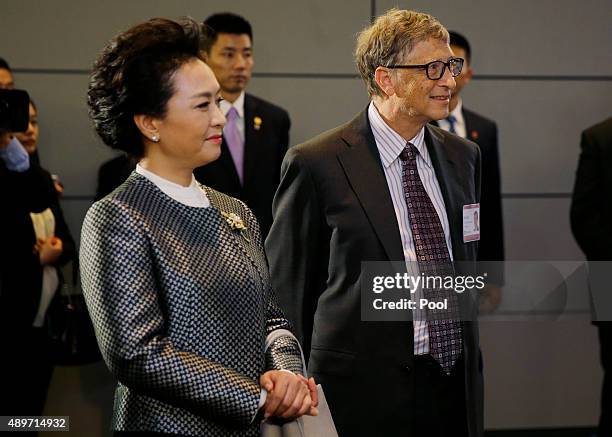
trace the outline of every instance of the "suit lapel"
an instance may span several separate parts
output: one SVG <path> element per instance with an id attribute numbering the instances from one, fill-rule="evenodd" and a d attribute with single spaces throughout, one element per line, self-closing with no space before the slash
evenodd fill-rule
<path id="1" fill-rule="evenodd" d="M 345 128 L 342 137 L 349 147 L 338 154 L 338 158 L 343 168 L 347 178 L 368 218 L 390 261 L 391 260 L 404 260 L 404 255 L 394 209 L 377 147 L 370 127 L 366 109 L 355 117 Z"/>
<path id="2" fill-rule="evenodd" d="M 221 146 L 221 153 L 219 159 L 215 162 L 217 162 L 225 168 L 226 173 L 230 176 L 232 185 L 236 187 L 240 187 L 240 183 L 237 172 L 226 141 L 225 136 L 223 136 L 223 140 Z"/>
<path id="3" fill-rule="evenodd" d="M 350 183 L 376 234 L 384 248 L 389 260 L 404 260 L 404 255 L 394 209 L 378 151 L 365 110 L 345 126 L 342 136 L 349 147 L 338 154 L 338 158 Z M 426 125 L 425 132 L 425 140 L 442 194 L 449 223 L 455 261 L 463 259 L 462 253 L 463 243 L 462 207 L 465 201 L 455 163 L 460 157 L 456 156 L 456 151 L 451 144 L 446 144 L 443 134 Z"/>
<path id="4" fill-rule="evenodd" d="M 466 132 L 466 138 L 477 143 L 480 135 L 476 125 L 473 118 L 469 112 L 462 107 L 462 114 L 464 119 Z"/>
<path id="5" fill-rule="evenodd" d="M 455 162 L 457 161 L 456 150 L 449 144 L 445 143 L 444 137 L 442 133 L 426 125 L 425 132 L 425 140 L 432 162 L 445 205 L 445 209 L 448 217 L 453 248 L 454 259 L 459 260 L 464 257 L 459 256 L 459 252 L 463 247 L 463 215 L 462 208 L 465 201 L 463 193 L 461 189 L 462 185 L 457 175 Z"/>
<path id="6" fill-rule="evenodd" d="M 241 190 L 253 176 L 254 171 L 257 167 L 255 162 L 256 160 L 257 144 L 258 138 L 254 129 L 253 119 L 256 114 L 256 102 L 247 94 L 245 94 L 244 104 L 245 140 L 244 145 L 245 149 L 244 162 L 244 182 L 242 187 L 224 135 L 221 147 L 221 154 L 218 162 L 225 167 L 231 179 L 233 186 L 238 187 L 237 191 Z"/>
<path id="7" fill-rule="evenodd" d="M 248 185 L 250 181 L 256 179 L 255 175 L 257 168 L 257 151 L 259 143 L 259 137 L 254 127 L 254 118 L 258 115 L 257 110 L 256 103 L 249 94 L 245 94 L 244 105 L 245 137 L 244 175 L 244 186 Z"/>

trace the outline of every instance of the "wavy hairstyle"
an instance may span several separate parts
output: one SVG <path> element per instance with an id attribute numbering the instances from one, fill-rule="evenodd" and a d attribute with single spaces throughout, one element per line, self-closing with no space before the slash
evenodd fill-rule
<path id="1" fill-rule="evenodd" d="M 166 115 L 168 101 L 175 92 L 173 85 L 173 75 L 181 66 L 194 58 L 201 58 L 200 54 L 206 37 L 201 25 L 189 18 L 183 18 L 178 21 L 162 18 L 154 18 L 135 26 L 115 36 L 101 52 L 94 65 L 90 79 L 87 97 L 89 112 L 96 131 L 106 145 L 123 151 L 134 157 L 143 157 L 144 151 L 142 135 L 133 120 L 134 115 L 141 114 L 162 118 Z"/>

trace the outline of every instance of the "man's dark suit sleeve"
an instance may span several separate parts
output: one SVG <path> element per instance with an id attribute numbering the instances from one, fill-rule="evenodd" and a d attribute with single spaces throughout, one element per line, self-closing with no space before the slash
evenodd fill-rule
<path id="1" fill-rule="evenodd" d="M 293 325 L 306 354 L 310 349 L 313 321 L 318 295 L 323 288 L 326 280 L 327 254 L 325 250 L 326 245 L 321 243 L 325 233 L 324 224 L 316 188 L 309 170 L 303 161 L 298 148 L 294 147 L 289 150 L 283 162 L 281 173 L 281 181 L 273 203 L 273 224 L 265 245 L 270 267 L 272 286 L 286 315 Z"/>
<path id="2" fill-rule="evenodd" d="M 612 259 L 612 224 L 606 220 L 603 208 L 605 200 L 606 186 L 604 178 L 609 169 L 603 168 L 606 162 L 601 149 L 602 146 L 591 132 L 587 130 L 582 134 L 581 145 L 581 150 L 573 194 L 570 217 L 572 231 L 577 242 L 589 260 L 603 260 Z"/>
<path id="3" fill-rule="evenodd" d="M 98 180 L 95 198 L 94 200 L 97 201 L 101 199 L 113 191 L 121 183 L 118 179 L 122 177 L 119 174 L 118 170 L 114 164 L 115 160 L 111 160 L 102 164 L 98 172 Z"/>
<path id="4" fill-rule="evenodd" d="M 291 122 L 289 114 L 286 111 L 284 114 L 285 117 L 283 121 L 283 130 L 282 145 L 284 145 L 283 155 L 285 155 L 287 150 L 289 146 L 289 141 L 290 139 L 289 134 L 291 126 Z"/>
<path id="5" fill-rule="evenodd" d="M 288 112 L 284 111 L 283 114 L 283 118 L 281 124 L 281 141 L 279 147 L 279 162 L 283 162 L 284 157 L 286 154 L 289 147 L 289 143 L 290 139 L 289 134 L 291 126 L 291 121 Z M 281 166 L 277 164 L 277 172 L 275 180 L 280 182 L 281 172 Z"/>
<path id="6" fill-rule="evenodd" d="M 482 216 L 487 218 L 482 223 L 483 227 L 482 234 L 487 236 L 480 243 L 478 259 L 486 261 L 504 261 L 503 226 L 499 159 L 498 138 L 497 126 L 493 124 L 490 134 L 490 140 L 486 147 L 481 146 L 482 150 L 482 179 L 485 184 L 482 190 L 481 203 L 482 201 Z"/>
<path id="7" fill-rule="evenodd" d="M 136 166 L 136 160 L 125 155 L 121 155 L 103 163 L 100 167 L 98 173 L 98 183 L 95 197 L 95 201 L 98 201 L 113 191 L 123 183 L 129 176 Z"/>

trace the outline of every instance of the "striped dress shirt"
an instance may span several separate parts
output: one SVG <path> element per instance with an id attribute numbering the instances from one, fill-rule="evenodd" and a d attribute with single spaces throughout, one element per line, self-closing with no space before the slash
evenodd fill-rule
<path id="1" fill-rule="evenodd" d="M 412 143 L 419 151 L 417 158 L 417 168 L 423 185 L 435 208 L 443 228 L 451 260 L 452 260 L 452 247 L 449 223 L 441 191 L 424 139 L 424 126 L 412 140 L 406 141 L 383 120 L 373 102 L 368 106 L 368 117 L 380 156 L 395 212 L 402 243 L 404 257 L 409 274 L 415 276 L 419 274 L 415 247 L 412 233 L 410 229 L 410 222 L 402 182 L 402 168 L 399 156 L 408 143 Z M 426 321 L 423 313 L 418 310 L 414 310 L 413 318 L 414 332 L 414 355 L 421 355 L 429 353 L 429 338 Z M 422 295 L 420 288 L 412 297 L 418 300 Z"/>

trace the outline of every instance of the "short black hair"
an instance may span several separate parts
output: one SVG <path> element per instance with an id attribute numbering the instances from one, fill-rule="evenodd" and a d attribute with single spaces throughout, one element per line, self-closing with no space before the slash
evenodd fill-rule
<path id="1" fill-rule="evenodd" d="M 249 22 L 244 18 L 236 14 L 226 12 L 210 15 L 203 23 L 207 28 L 208 38 L 205 49 L 208 53 L 216 41 L 219 33 L 225 33 L 238 35 L 247 34 L 253 43 L 252 27 Z"/>
<path id="2" fill-rule="evenodd" d="M 134 157 L 142 157 L 144 153 L 143 138 L 133 119 L 134 115 L 143 114 L 161 118 L 165 116 L 168 101 L 174 93 L 172 76 L 182 65 L 195 58 L 199 60 L 204 36 L 200 24 L 188 17 L 177 21 L 161 18 L 153 18 L 115 36 L 102 51 L 95 63 L 90 79 L 88 94 L 89 113 L 98 134 L 108 146 L 121 150 Z"/>
<path id="3" fill-rule="evenodd" d="M 0 57 L 0 69 L 5 69 L 9 71 L 10 72 L 12 72 L 12 70 L 9 65 L 7 61 L 4 58 Z"/>
<path id="4" fill-rule="evenodd" d="M 471 64 L 471 47 L 469 42 L 466 37 L 457 32 L 453 31 L 449 31 L 450 38 L 449 45 L 454 45 L 459 47 L 465 50 L 468 64 Z"/>

